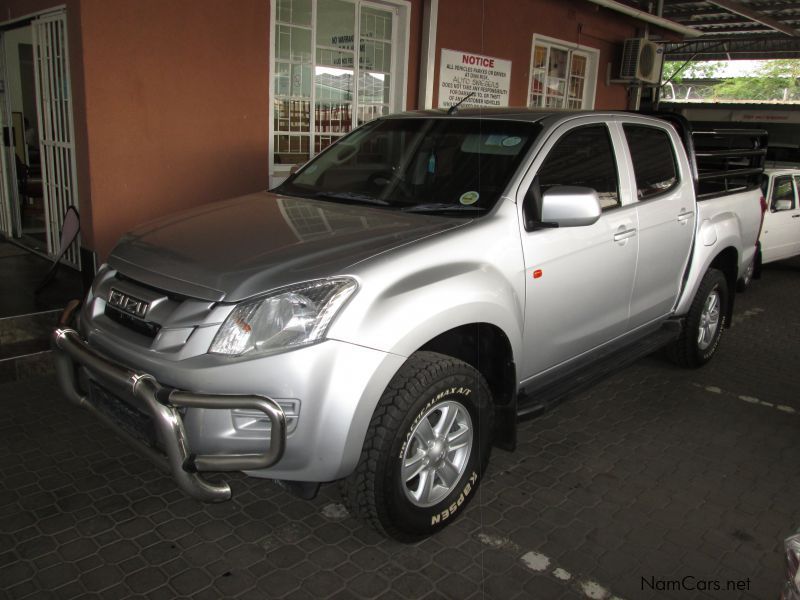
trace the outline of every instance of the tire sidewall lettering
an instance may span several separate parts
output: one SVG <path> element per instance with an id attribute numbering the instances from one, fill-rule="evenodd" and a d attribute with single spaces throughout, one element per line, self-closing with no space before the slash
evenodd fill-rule
<path id="1" fill-rule="evenodd" d="M 724 316 L 720 319 L 719 328 L 716 334 L 715 339 L 712 345 L 708 347 L 705 351 L 701 351 L 701 356 L 704 360 L 708 360 L 716 351 L 719 345 L 724 329 L 726 323 L 726 319 Z"/>
<path id="2" fill-rule="evenodd" d="M 393 518 L 406 522 L 406 531 L 417 531 L 428 535 L 452 522 L 473 497 L 489 452 L 491 425 L 491 396 L 485 384 L 451 380 L 442 380 L 434 389 L 428 388 L 424 401 L 416 405 L 420 408 L 413 410 L 413 418 L 405 420 L 400 440 L 396 438 L 389 465 L 385 463 L 385 486 L 396 491 L 389 495 L 390 504 L 386 507 Z M 403 457 L 412 439 L 411 435 L 423 417 L 444 400 L 459 403 L 469 414 L 475 428 L 471 452 L 460 481 L 450 493 L 437 504 L 424 508 L 414 506 L 405 496 L 402 468 Z M 458 374 L 457 379 L 464 378 Z"/>
<path id="3" fill-rule="evenodd" d="M 465 386 L 454 386 L 442 391 L 438 393 L 430 400 L 425 404 L 408 427 L 405 434 L 405 438 L 402 444 L 399 452 L 398 459 L 402 460 L 408 444 L 411 440 L 412 433 L 423 416 L 437 403 L 453 396 L 461 395 L 465 398 L 470 396 L 473 389 Z M 469 410 L 466 404 L 462 405 Z"/>
<path id="4" fill-rule="evenodd" d="M 452 517 L 459 510 L 476 486 L 478 479 L 478 475 L 476 471 L 472 471 L 468 480 L 461 491 L 457 499 L 441 512 L 432 515 L 430 525 L 435 526 Z"/>
<path id="5" fill-rule="evenodd" d="M 728 301 L 727 296 L 727 291 L 722 289 L 720 285 L 716 285 L 709 291 L 709 295 L 716 291 L 720 298 L 721 312 L 721 316 L 715 338 L 712 344 L 704 350 L 702 350 L 698 347 L 696 348 L 699 359 L 706 363 L 714 355 L 719 345 L 727 320 L 724 311 Z"/>

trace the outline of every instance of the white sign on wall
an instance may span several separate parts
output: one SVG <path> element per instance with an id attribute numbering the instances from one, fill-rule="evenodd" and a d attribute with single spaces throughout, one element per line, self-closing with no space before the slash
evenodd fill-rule
<path id="1" fill-rule="evenodd" d="M 448 108 L 457 103 L 470 93 L 475 94 L 463 103 L 461 107 L 504 107 L 509 105 L 509 95 L 511 68 L 511 61 L 465 52 L 442 49 L 440 63 L 438 108 Z"/>
<path id="2" fill-rule="evenodd" d="M 788 123 L 796 123 L 800 122 L 800 115 L 795 111 L 772 111 L 764 110 L 760 111 L 752 110 L 747 111 L 733 111 L 731 121 L 735 122 Z"/>

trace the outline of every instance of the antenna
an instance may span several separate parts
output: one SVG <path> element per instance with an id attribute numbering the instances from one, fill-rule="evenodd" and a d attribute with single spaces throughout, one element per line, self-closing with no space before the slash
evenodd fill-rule
<path id="1" fill-rule="evenodd" d="M 458 111 L 458 107 L 464 102 L 471 97 L 475 95 L 475 92 L 471 92 L 447 110 L 447 114 L 450 115 L 456 114 Z"/>

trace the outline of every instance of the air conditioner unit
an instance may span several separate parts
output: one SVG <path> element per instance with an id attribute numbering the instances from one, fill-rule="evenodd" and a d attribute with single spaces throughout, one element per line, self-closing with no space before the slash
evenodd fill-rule
<path id="1" fill-rule="evenodd" d="M 629 80 L 634 80 L 649 83 L 659 83 L 661 76 L 663 50 L 658 44 L 643 38 L 635 38 L 624 41 L 623 53 L 620 72 L 620 79 Z"/>

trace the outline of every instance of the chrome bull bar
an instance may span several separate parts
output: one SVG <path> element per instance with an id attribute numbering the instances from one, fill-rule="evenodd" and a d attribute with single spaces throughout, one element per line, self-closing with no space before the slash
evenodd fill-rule
<path id="1" fill-rule="evenodd" d="M 285 416 L 280 406 L 268 397 L 256 395 L 225 395 L 203 394 L 168 388 L 159 384 L 154 377 L 116 365 L 90 348 L 75 329 L 61 326 L 55 329 L 52 336 L 57 377 L 61 388 L 71 402 L 86 409 L 160 467 L 168 471 L 182 490 L 193 498 L 208 502 L 221 502 L 231 499 L 230 484 L 209 482 L 200 475 L 200 471 L 237 471 L 262 469 L 272 466 L 280 460 L 285 449 L 286 431 Z M 213 409 L 249 409 L 264 412 L 271 424 L 271 436 L 268 447 L 262 454 L 196 455 L 190 453 L 183 422 L 178 409 L 183 407 Z M 104 411 L 96 405 L 90 396 L 81 392 L 76 375 L 76 364 L 81 365 L 101 381 L 127 390 L 144 405 L 152 418 L 159 438 L 164 447 L 165 456 L 130 433 Z"/>

